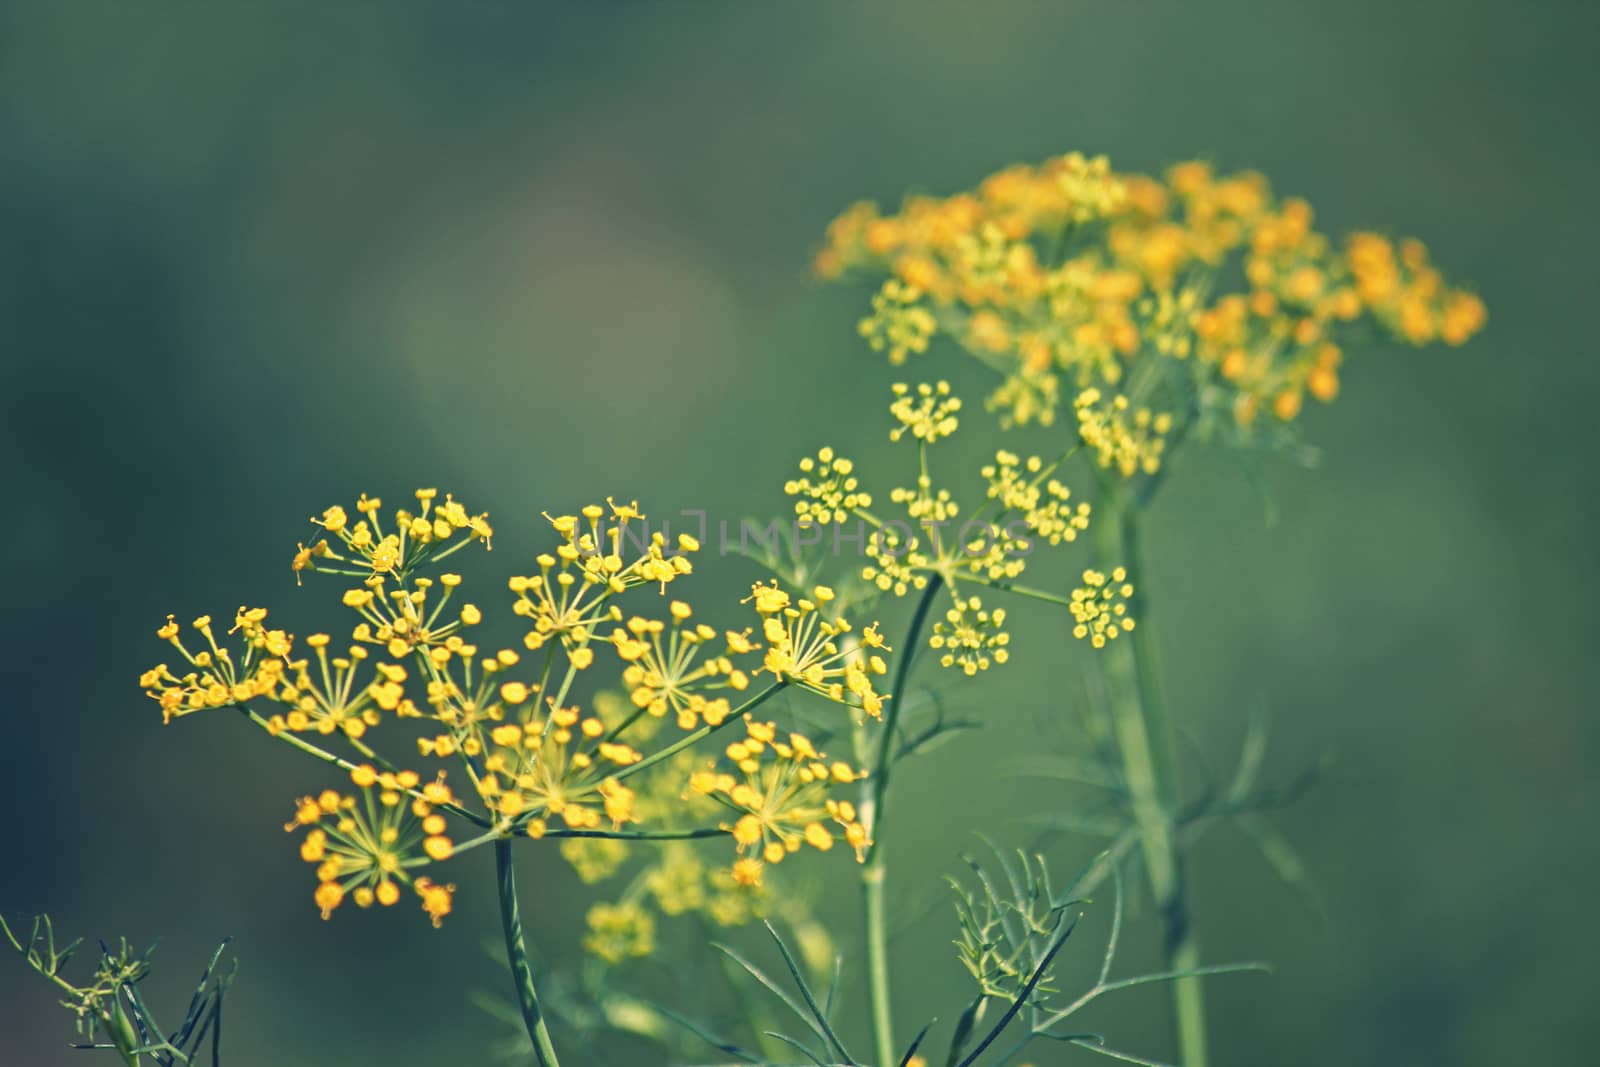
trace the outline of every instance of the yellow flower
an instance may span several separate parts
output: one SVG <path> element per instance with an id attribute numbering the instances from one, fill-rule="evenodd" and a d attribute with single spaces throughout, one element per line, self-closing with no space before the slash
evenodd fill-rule
<path id="1" fill-rule="evenodd" d="M 191 669 L 179 675 L 164 663 L 145 671 L 138 680 L 141 688 L 160 705 L 164 722 L 201 710 L 241 705 L 253 699 L 274 696 L 282 682 L 294 639 L 284 631 L 268 629 L 264 624 L 266 609 L 240 607 L 230 634 L 239 633 L 244 646 L 237 661 L 229 650 L 218 643 L 208 615 L 196 619 L 193 624 L 207 646 L 192 653 L 179 635 L 179 628 L 171 615 L 157 634 L 172 644 Z"/>
<path id="2" fill-rule="evenodd" d="M 802 476 L 787 482 L 784 488 L 786 495 L 800 497 L 795 504 L 795 512 L 803 524 L 825 525 L 844 522 L 855 509 L 871 507 L 871 496 L 860 490 L 852 461 L 835 455 L 833 448 L 823 447 L 815 458 L 805 457 L 798 463 Z"/>
<path id="3" fill-rule="evenodd" d="M 416 878 L 412 886 L 419 896 L 422 908 L 430 918 L 434 927 L 440 928 L 443 917 L 451 912 L 453 904 L 453 895 L 456 888 L 454 884 L 442 885 L 434 882 L 429 878 L 425 876 Z"/>
<path id="4" fill-rule="evenodd" d="M 1119 567 L 1112 571 L 1109 580 L 1105 574 L 1091 569 L 1083 572 L 1083 585 L 1072 592 L 1070 609 L 1075 622 L 1073 636 L 1079 639 L 1087 638 L 1095 648 L 1103 648 L 1108 641 L 1135 627 L 1135 621 L 1127 612 L 1126 600 L 1133 596 L 1134 588 L 1127 580 L 1126 570 Z"/>
<path id="5" fill-rule="evenodd" d="M 1051 544 L 1074 541 L 1079 533 L 1088 527 L 1091 509 L 1087 502 L 1070 504 L 1071 492 L 1067 486 L 1050 476 L 1053 465 L 1048 468 L 1039 456 L 1030 456 L 1025 460 L 1013 453 L 1001 449 L 996 455 L 995 463 L 981 468 L 981 474 L 988 482 L 988 497 L 997 502 L 1003 513 L 1014 513 L 1020 516 L 1028 529 Z"/>
<path id="6" fill-rule="evenodd" d="M 411 874 L 416 868 L 450 856 L 452 849 L 442 818 L 434 813 L 431 802 L 408 794 L 419 792 L 419 776 L 412 771 L 379 772 L 367 765 L 353 769 L 351 779 L 363 795 L 363 800 L 331 790 L 297 801 L 295 816 L 284 828 L 289 831 L 307 828 L 300 849 L 301 859 L 315 866 L 319 885 L 313 896 L 325 920 L 347 897 L 363 908 L 373 905 L 391 906 L 400 900 L 400 885 L 413 885 L 435 926 L 450 909 L 450 895 L 455 887 L 441 887 Z M 443 803 L 452 801 L 442 775 L 430 792 Z"/>
<path id="7" fill-rule="evenodd" d="M 587 921 L 589 931 L 584 940 L 586 950 L 610 964 L 618 964 L 629 958 L 649 956 L 655 949 L 655 930 L 653 917 L 638 904 L 625 902 L 616 904 L 602 903 L 594 905 L 588 912 Z"/>
<path id="8" fill-rule="evenodd" d="M 727 697 L 706 695 L 723 690 L 741 691 L 749 686 L 749 674 L 735 665 L 732 657 L 755 650 L 746 633 L 726 633 L 725 650 L 719 655 L 701 656 L 702 648 L 719 638 L 718 631 L 704 624 L 690 625 L 691 609 L 682 601 L 673 603 L 671 624 L 636 616 L 612 632 L 611 641 L 626 665 L 622 677 L 634 705 L 659 718 L 672 711 L 679 726 L 688 731 L 702 724 L 720 725 L 731 711 Z"/>
<path id="9" fill-rule="evenodd" d="M 500 723 L 483 735 L 480 729 L 473 732 L 481 741 L 482 767 L 477 784 L 480 796 L 491 811 L 536 835 L 557 818 L 569 829 L 594 830 L 607 823 L 614 828 L 637 821 L 634 792 L 614 777 L 616 772 L 642 760 L 639 752 L 620 739 L 632 720 L 608 723 L 596 714 L 584 716 L 577 707 L 554 708 L 542 713 L 536 706 L 519 708 L 516 721 Z"/>
<path id="10" fill-rule="evenodd" d="M 892 387 L 895 398 L 889 409 L 900 425 L 890 431 L 890 441 L 898 441 L 905 433 L 924 443 L 931 443 L 953 434 L 958 427 L 957 414 L 961 407 L 960 398 L 951 395 L 951 387 L 947 381 L 940 381 L 935 385 L 921 383 L 914 390 L 902 383 L 897 383 Z"/>
<path id="11" fill-rule="evenodd" d="M 761 670 L 810 690 L 836 702 L 859 708 L 874 717 L 880 716 L 885 695 L 876 692 L 871 679 L 887 672 L 886 663 L 868 649 L 882 646 L 874 628 L 868 627 L 856 641 L 848 640 L 852 625 L 843 617 L 830 617 L 822 606 L 834 597 L 826 587 L 815 587 L 811 597 L 792 601 L 775 583 L 754 585 L 750 599 L 762 617 L 767 649 Z"/>
<path id="12" fill-rule="evenodd" d="M 352 633 L 357 641 L 382 647 L 392 658 L 401 659 L 414 653 L 426 657 L 439 648 L 460 646 L 458 632 L 479 617 L 476 607 L 467 604 L 456 618 L 448 617 L 445 610 L 461 583 L 458 576 L 445 574 L 438 580 L 420 577 L 411 580 L 411 588 L 388 589 L 386 579 L 375 576 L 367 579 L 361 587 L 347 590 L 342 603 L 356 611 L 363 621 Z M 435 602 L 429 603 L 436 584 L 444 590 Z"/>
<path id="13" fill-rule="evenodd" d="M 919 289 L 890 278 L 873 298 L 871 315 L 861 320 L 858 330 L 873 350 L 886 352 L 892 364 L 903 363 L 908 354 L 925 352 L 937 327 L 935 317 L 921 302 L 923 294 Z"/>
<path id="14" fill-rule="evenodd" d="M 1033 165 L 1008 165 L 969 190 L 946 197 L 908 196 L 894 213 L 856 202 L 831 224 L 815 265 L 822 277 L 865 276 L 882 282 L 860 327 L 871 348 L 898 364 L 941 331 L 951 335 L 1002 383 L 987 400 L 1004 425 L 1052 424 L 1063 378 L 1073 395 L 1092 387 L 1110 390 L 1129 380 L 1177 395 L 1161 405 L 1229 420 L 1242 437 L 1264 404 L 1282 421 L 1296 417 L 1301 393 L 1329 402 L 1337 393 L 1337 375 L 1315 362 L 1315 350 L 1364 317 L 1405 344 L 1463 343 L 1482 328 L 1487 315 L 1478 297 L 1447 285 L 1419 242 L 1357 232 L 1340 247 L 1314 228 L 1314 211 L 1304 200 L 1277 197 L 1259 173 L 1218 174 L 1205 162 L 1178 163 L 1161 176 L 1114 172 L 1106 158 L 1071 153 Z M 1158 360 L 1189 360 L 1200 364 L 1175 375 L 1152 366 Z"/>
<path id="15" fill-rule="evenodd" d="M 603 880 L 616 873 L 628 856 L 629 850 L 625 842 L 611 838 L 573 838 L 562 841 L 560 849 L 563 857 L 586 884 Z"/>
<path id="16" fill-rule="evenodd" d="M 843 762 L 830 762 L 805 736 L 793 733 L 780 740 L 775 724 L 746 717 L 746 738 L 727 745 L 724 755 L 737 773 L 712 769 L 692 775 L 689 789 L 720 801 L 735 819 L 723 825 L 733 836 L 739 855 L 750 861 L 733 869 L 734 880 L 746 885 L 760 884 L 761 870 L 755 859 L 772 866 L 806 844 L 819 851 L 831 850 L 839 832 L 861 860 L 869 842 L 852 804 L 830 797 L 833 786 L 850 784 L 865 776 Z"/>
<path id="17" fill-rule="evenodd" d="M 702 908 L 706 902 L 706 869 L 688 844 L 681 842 L 668 842 L 662 848 L 657 862 L 645 876 L 645 884 L 663 913 L 671 916 Z"/>
<path id="18" fill-rule="evenodd" d="M 1005 664 L 1009 657 L 1009 634 L 1003 629 L 1006 616 L 1004 609 L 985 610 L 979 597 L 956 597 L 953 607 L 948 610 L 943 620 L 935 622 L 929 645 L 941 653 L 940 664 L 946 667 L 959 667 L 968 677 L 988 668 L 993 664 Z"/>
<path id="19" fill-rule="evenodd" d="M 474 541 L 481 540 L 488 549 L 492 533 L 486 514 L 472 515 L 448 493 L 443 503 L 436 504 L 437 490 L 421 488 L 415 492 L 419 510 L 398 509 L 392 514 L 393 531 L 386 533 L 379 517 L 382 501 L 362 494 L 355 509 L 365 517 L 352 524 L 343 507 L 332 506 L 310 521 L 338 539 L 349 556 L 339 554 L 325 538 L 308 549 L 302 545 L 292 564 L 297 573 L 304 570 L 325 570 L 336 574 L 382 576 L 403 580 L 418 567 L 440 561 Z M 330 561 L 319 565 L 318 559 Z"/>
<path id="20" fill-rule="evenodd" d="M 1080 437 L 1095 453 L 1100 467 L 1115 468 L 1124 479 L 1139 474 L 1154 474 L 1159 469 L 1165 445 L 1165 435 L 1172 429 L 1171 415 L 1154 413 L 1146 408 L 1132 409 L 1126 397 L 1119 394 L 1105 401 L 1098 389 L 1091 388 L 1080 393 L 1075 402 Z"/>
<path id="21" fill-rule="evenodd" d="M 668 548 L 664 532 L 648 532 L 636 504 L 618 505 L 611 501 L 611 523 L 605 523 L 606 510 L 595 504 L 581 509 L 581 516 L 546 516 L 562 541 L 554 553 L 538 555 L 539 575 L 512 577 L 509 588 L 518 596 L 515 613 L 532 620 L 533 627 L 525 636 L 525 645 L 533 651 L 558 638 L 580 670 L 592 661 L 592 653 L 584 654 L 597 625 L 622 621 L 621 609 L 609 602 L 612 597 L 638 585 L 657 584 L 662 588 L 679 577 L 693 572 L 688 554 L 700 548 L 692 537 L 679 537 L 676 550 Z"/>

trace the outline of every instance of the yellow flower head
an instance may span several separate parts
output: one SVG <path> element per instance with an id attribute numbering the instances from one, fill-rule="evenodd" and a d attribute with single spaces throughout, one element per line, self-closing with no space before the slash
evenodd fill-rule
<path id="1" fill-rule="evenodd" d="M 636 903 L 625 902 L 616 904 L 602 903 L 592 906 L 587 915 L 588 933 L 584 940 L 585 949 L 607 963 L 616 965 L 630 958 L 649 956 L 655 949 L 655 933 L 654 920 L 650 913 Z"/>
<path id="2" fill-rule="evenodd" d="M 1098 389 L 1091 388 L 1080 393 L 1075 402 L 1079 435 L 1087 446 L 1094 451 L 1099 465 L 1109 469 L 1114 468 L 1124 479 L 1139 474 L 1153 474 L 1159 469 L 1165 445 L 1165 435 L 1172 429 L 1171 415 L 1154 413 L 1146 408 L 1133 409 L 1125 396 L 1117 395 L 1105 400 Z"/>
<path id="3" fill-rule="evenodd" d="M 897 441 L 907 434 L 924 443 L 931 443 L 951 435 L 958 427 L 957 415 L 961 407 L 960 399 L 952 395 L 948 381 L 940 381 L 935 385 L 920 383 L 914 390 L 901 382 L 892 386 L 895 399 L 890 408 L 899 425 L 890 431 L 890 441 Z"/>
<path id="4" fill-rule="evenodd" d="M 727 745 L 725 755 L 733 770 L 707 769 L 690 777 L 690 790 L 714 798 L 728 808 L 732 821 L 723 825 L 732 835 L 739 855 L 773 865 L 807 845 L 821 851 L 831 850 L 839 834 L 861 859 L 869 841 L 851 803 L 831 798 L 832 788 L 859 780 L 864 774 L 841 762 L 828 760 L 805 736 L 793 733 L 781 738 L 774 724 L 746 717 L 746 738 Z M 746 884 L 759 884 L 761 869 L 748 863 L 734 869 L 734 877 Z"/>
<path id="5" fill-rule="evenodd" d="M 1078 639 L 1088 639 L 1095 648 L 1103 648 L 1108 641 L 1135 627 L 1135 621 L 1127 612 L 1126 600 L 1133 596 L 1134 588 L 1127 580 L 1126 570 L 1118 566 L 1108 577 L 1100 571 L 1086 570 L 1083 574 L 1083 585 L 1072 592 L 1070 609 L 1075 623 L 1073 634 Z"/>
<path id="6" fill-rule="evenodd" d="M 940 653 L 941 666 L 958 668 L 970 676 L 987 669 L 993 664 L 1005 664 L 1009 657 L 1008 645 L 1010 638 L 1004 627 L 1006 616 L 1004 609 L 985 609 L 979 597 L 958 597 L 943 619 L 935 623 L 929 645 Z"/>
<path id="7" fill-rule="evenodd" d="M 420 576 L 411 580 L 408 587 L 388 588 L 386 578 L 371 576 L 359 587 L 347 590 L 342 602 L 360 616 L 362 621 L 352 633 L 357 641 L 380 647 L 396 660 L 415 654 L 428 656 L 441 647 L 458 647 L 462 642 L 458 635 L 460 631 L 481 621 L 481 612 L 471 603 L 452 611 L 451 603 L 461 583 L 459 575 L 443 574 L 437 580 Z M 435 596 L 436 587 L 442 591 Z"/>
<path id="8" fill-rule="evenodd" d="M 346 656 L 328 655 L 329 637 L 325 634 L 313 634 L 305 641 L 316 657 L 315 668 L 307 658 L 288 663 L 289 676 L 272 697 L 288 710 L 268 719 L 273 729 L 328 734 L 340 731 L 355 739 L 380 722 L 380 709 L 407 714 L 416 713 L 404 699 L 405 668 L 394 664 L 378 664 L 368 682 L 356 680 L 370 655 L 365 647 L 352 644 Z"/>
<path id="9" fill-rule="evenodd" d="M 1002 449 L 996 455 L 995 463 L 982 468 L 981 473 L 988 483 L 988 498 L 997 502 L 1003 513 L 1017 514 L 1029 530 L 1051 544 L 1074 541 L 1080 532 L 1088 528 L 1091 508 L 1087 501 L 1071 505 L 1071 489 L 1050 475 L 1054 465 L 1048 467 L 1039 456 L 1030 456 L 1025 459 Z"/>
<path id="10" fill-rule="evenodd" d="M 533 622 L 524 639 L 529 650 L 537 650 L 550 640 L 558 639 L 581 670 L 593 661 L 586 649 L 598 625 L 622 621 L 622 612 L 610 599 L 628 589 L 647 584 L 657 584 L 664 592 L 666 585 L 693 570 L 689 555 L 701 547 L 694 538 L 683 535 L 670 547 L 663 531 L 649 532 L 636 504 L 620 505 L 611 500 L 609 523 L 604 508 L 593 504 L 582 509 L 581 515 L 545 516 L 562 540 L 554 552 L 538 555 L 539 575 L 512 577 L 509 588 L 518 595 L 515 612 Z"/>
<path id="11" fill-rule="evenodd" d="M 485 514 L 472 515 L 448 493 L 442 503 L 437 502 L 437 489 L 418 489 L 415 494 L 419 506 L 415 509 L 401 508 L 392 513 L 392 525 L 386 528 L 380 517 L 382 501 L 362 494 L 355 510 L 365 517 L 352 523 L 344 509 L 335 505 L 309 520 L 340 541 L 346 555 L 334 550 L 325 538 L 308 549 L 302 545 L 293 562 L 295 571 L 316 570 L 355 576 L 385 576 L 404 581 L 416 568 L 440 561 L 479 539 L 488 549 L 493 532 Z"/>
<path id="12" fill-rule="evenodd" d="M 823 447 L 814 458 L 805 456 L 799 463 L 801 477 L 787 481 L 784 488 L 786 494 L 796 497 L 795 512 L 803 524 L 825 525 L 844 522 L 854 509 L 871 507 L 871 496 L 860 489 L 853 462 L 846 458 L 837 456 L 831 448 Z"/>
<path id="13" fill-rule="evenodd" d="M 668 915 L 678 915 L 704 907 L 707 899 L 706 884 L 707 870 L 691 846 L 683 842 L 667 842 L 661 850 L 657 861 L 645 877 L 645 883 L 661 911 Z"/>
<path id="14" fill-rule="evenodd" d="M 611 633 L 611 641 L 625 664 L 622 676 L 634 705 L 659 718 L 671 711 L 680 727 L 688 731 L 702 724 L 721 725 L 731 710 L 727 696 L 711 695 L 720 691 L 742 691 L 750 685 L 748 672 L 735 664 L 734 656 L 751 653 L 756 647 L 745 632 L 720 634 L 707 624 L 691 624 L 691 608 L 681 601 L 672 603 L 670 623 L 636 616 Z M 720 641 L 722 649 L 706 656 L 703 649 Z"/>
<path id="15" fill-rule="evenodd" d="M 637 821 L 634 792 L 617 777 L 617 772 L 643 759 L 639 752 L 621 739 L 632 719 L 608 722 L 598 714 L 583 715 L 577 707 L 556 707 L 542 711 L 533 703 L 518 709 L 514 719 L 489 728 L 483 743 L 482 767 L 477 784 L 481 799 L 490 810 L 532 836 L 541 836 L 555 819 L 571 829 L 592 830 L 608 825 L 615 829 Z"/>
<path id="16" fill-rule="evenodd" d="M 860 328 L 870 347 L 897 364 L 925 349 L 935 332 L 948 333 L 1002 382 L 987 401 L 1005 425 L 1052 424 L 1064 380 L 1071 396 L 1091 387 L 1111 390 L 1128 380 L 1176 394 L 1160 403 L 1207 421 L 1226 419 L 1242 437 L 1262 410 L 1283 422 L 1297 417 L 1305 393 L 1325 402 L 1338 395 L 1338 377 L 1316 354 L 1360 318 L 1407 344 L 1462 343 L 1483 328 L 1487 316 L 1481 299 L 1445 283 L 1420 242 L 1357 232 L 1341 247 L 1315 229 L 1312 206 L 1299 198 L 1279 198 L 1259 173 L 1220 174 L 1204 161 L 1179 163 L 1160 176 L 1114 172 L 1106 158 L 1072 153 L 1032 165 L 1008 165 L 971 189 L 946 197 L 909 195 L 895 212 L 856 202 L 831 224 L 815 265 L 822 277 L 866 276 L 882 283 Z M 1199 356 L 1180 374 L 1154 365 Z"/>
<path id="17" fill-rule="evenodd" d="M 831 589 L 816 586 L 811 596 L 793 600 L 774 583 L 754 586 L 751 598 L 761 618 L 767 649 L 761 670 L 817 693 L 833 701 L 860 708 L 873 717 L 880 717 L 885 694 L 877 693 L 871 679 L 887 672 L 886 663 L 870 649 L 883 646 L 872 626 L 852 640 L 850 622 L 842 617 L 831 617 L 824 606 L 835 597 Z"/>
<path id="18" fill-rule="evenodd" d="M 572 838 L 562 841 L 560 850 L 563 857 L 585 883 L 594 883 L 611 877 L 627 859 L 629 852 L 628 844 L 613 838 L 582 838 Z"/>
<path id="19" fill-rule="evenodd" d="M 204 647 L 192 652 L 180 637 L 180 629 L 171 615 L 157 634 L 172 644 L 189 669 L 177 674 L 165 662 L 141 674 L 139 686 L 160 705 L 164 722 L 200 710 L 242 705 L 253 699 L 274 696 L 282 682 L 294 639 L 284 631 L 265 627 L 266 609 L 240 607 L 230 634 L 239 634 L 243 646 L 237 658 L 217 640 L 209 615 L 196 619 L 193 626 L 204 642 Z"/>
<path id="20" fill-rule="evenodd" d="M 301 859 L 315 866 L 319 884 L 314 896 L 325 920 L 348 897 L 360 907 L 395 905 L 401 897 L 400 886 L 412 885 L 435 924 L 448 911 L 451 888 L 443 888 L 411 874 L 418 867 L 449 858 L 454 848 L 445 833 L 445 821 L 421 795 L 419 775 L 412 771 L 380 772 L 363 764 L 350 773 L 363 799 L 331 790 L 298 800 L 294 817 L 285 827 L 286 831 L 306 830 L 300 849 Z M 442 803 L 452 800 L 441 776 L 430 791 Z"/>
<path id="21" fill-rule="evenodd" d="M 903 363 L 908 354 L 925 352 L 937 326 L 933 314 L 921 303 L 923 294 L 916 288 L 891 278 L 872 299 L 872 314 L 860 321 L 859 331 L 873 350 L 886 352 L 892 364 Z"/>

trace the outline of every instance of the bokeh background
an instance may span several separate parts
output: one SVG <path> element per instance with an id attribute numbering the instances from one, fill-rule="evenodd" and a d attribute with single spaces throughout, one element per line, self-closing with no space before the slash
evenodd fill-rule
<path id="1" fill-rule="evenodd" d="M 1480 2 L 707 4 L 73 3 L 0 7 L 0 469 L 5 486 L 0 908 L 13 917 L 48 908 L 67 932 L 162 940 L 155 994 L 180 1001 L 214 940 L 232 934 L 243 963 L 226 1026 L 232 1065 L 477 1063 L 506 1031 L 468 1001 L 505 983 L 483 946 L 496 936 L 486 853 L 463 861 L 458 913 L 439 934 L 413 913 L 314 915 L 309 878 L 279 827 L 293 795 L 325 779 L 222 715 L 164 728 L 132 682 L 162 652 L 151 632 L 162 619 L 264 602 L 303 632 L 334 607 L 329 585 L 297 591 L 286 562 L 309 514 L 364 489 L 397 498 L 419 483 L 448 487 L 498 520 L 493 573 L 525 570 L 539 514 L 615 492 L 660 513 L 771 514 L 794 456 L 825 442 L 876 455 L 891 372 L 853 337 L 865 293 L 811 284 L 807 263 L 825 222 L 851 199 L 964 188 L 1000 165 L 1081 147 L 1138 170 L 1197 155 L 1261 171 L 1316 205 L 1325 230 L 1374 225 L 1424 237 L 1448 273 L 1478 285 L 1491 310 L 1490 330 L 1462 351 L 1375 351 L 1350 361 L 1344 398 L 1304 419 L 1327 458 L 1317 470 L 1267 465 L 1276 522 L 1230 458 L 1190 453 L 1159 505 L 1149 547 L 1174 705 L 1201 752 L 1226 766 L 1256 702 L 1275 712 L 1270 774 L 1283 779 L 1331 755 L 1334 769 L 1275 824 L 1296 843 L 1325 903 L 1320 917 L 1239 838 L 1219 831 L 1195 860 L 1195 896 L 1208 959 L 1270 958 L 1278 973 L 1210 983 L 1219 1065 L 1579 1063 L 1592 1055 L 1596 780 L 1594 399 L 1593 298 L 1596 8 Z M 1066 801 L 1055 784 L 1016 780 L 1007 761 L 1070 721 L 1084 659 L 1060 657 L 1059 619 L 1039 618 L 980 705 L 988 730 L 913 765 L 901 794 L 993 782 L 972 804 L 907 808 L 891 860 L 908 921 L 898 938 L 900 1022 L 951 1014 L 963 986 L 937 881 L 982 830 L 1018 842 L 1018 813 Z M 0 1063 L 41 1067 L 84 1062 L 45 984 L 0 957 Z M 586 894 L 548 850 L 528 849 L 523 869 L 533 938 L 558 965 L 572 962 Z M 1130 994 L 1090 1020 L 1132 1050 L 1166 1053 L 1165 994 Z M 855 895 L 844 864 L 826 864 L 840 932 L 853 931 Z M 734 559 L 704 569 L 703 598 L 736 591 L 752 574 Z M 1052 853 L 1064 871 L 1092 854 L 1092 841 L 1064 838 Z M 977 384 L 947 351 L 925 371 Z M 629 1043 L 601 1059 L 647 1064 L 649 1047 Z M 1152 940 L 1136 932 L 1126 966 L 1150 965 Z M 1035 1063 L 1095 1061 L 1089 1054 L 1040 1048 Z"/>

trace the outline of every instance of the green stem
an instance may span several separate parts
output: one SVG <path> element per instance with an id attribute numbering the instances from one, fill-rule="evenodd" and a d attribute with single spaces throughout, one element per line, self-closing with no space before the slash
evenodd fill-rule
<path id="1" fill-rule="evenodd" d="M 243 704 L 228 705 L 238 710 L 251 722 L 270 736 L 308 755 L 346 771 L 354 771 L 357 765 L 304 740 L 288 730 L 274 730 L 269 722 L 247 705 Z M 493 821 L 452 803 L 434 805 L 440 810 L 449 812 L 484 828 L 492 826 Z M 418 789 L 405 789 L 406 793 L 416 799 L 427 799 Z M 363 752 L 371 752 L 363 746 Z M 385 765 L 392 766 L 385 761 Z"/>
<path id="2" fill-rule="evenodd" d="M 1163 950 L 1167 970 L 1188 971 L 1200 966 L 1200 949 L 1190 920 L 1182 851 L 1174 825 L 1181 789 L 1174 752 L 1173 732 L 1164 699 L 1147 587 L 1150 579 L 1142 557 L 1137 503 L 1108 490 L 1109 515 L 1101 516 L 1099 546 L 1106 570 L 1120 563 L 1129 569 L 1136 591 L 1129 609 L 1138 626 L 1107 649 L 1105 661 L 1111 699 L 1113 721 L 1150 886 L 1164 925 Z M 1208 1060 L 1202 986 L 1198 976 L 1173 982 L 1173 1007 L 1182 1067 L 1206 1067 Z"/>
<path id="3" fill-rule="evenodd" d="M 546 1026 L 535 988 L 518 908 L 511 843 L 507 838 L 495 842 L 495 853 L 500 910 L 506 949 L 521 1013 L 533 1046 L 535 1057 L 540 1067 L 560 1067 Z"/>
<path id="4" fill-rule="evenodd" d="M 886 866 L 881 841 L 898 721 L 920 635 L 944 578 L 936 573 L 927 583 L 916 606 L 905 640 L 902 644 L 879 738 L 875 766 L 863 790 L 863 819 L 872 837 L 861 873 L 865 923 L 870 1003 L 875 1052 L 879 1065 L 895 1063 L 888 955 L 888 938 L 885 903 Z"/>
<path id="5" fill-rule="evenodd" d="M 893 1027 L 890 993 L 890 979 L 887 955 L 887 928 L 884 893 L 886 880 L 886 869 L 881 858 L 869 862 L 863 870 L 862 878 L 871 1015 L 876 1064 L 894 1064 Z"/>
<path id="6" fill-rule="evenodd" d="M 704 726 L 686 735 L 677 741 L 635 763 L 626 766 L 611 777 L 619 781 L 638 773 L 657 763 L 661 762 L 698 743 L 718 730 L 741 720 L 744 715 L 780 691 L 789 683 L 781 678 L 753 697 L 729 712 L 723 721 L 714 726 L 710 725 Z"/>

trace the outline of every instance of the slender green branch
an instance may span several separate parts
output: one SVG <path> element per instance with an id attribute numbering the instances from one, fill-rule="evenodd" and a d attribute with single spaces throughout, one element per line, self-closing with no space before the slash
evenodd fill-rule
<path id="1" fill-rule="evenodd" d="M 536 1060 L 541 1067 L 560 1067 L 546 1024 L 534 984 L 518 908 L 513 860 L 510 841 L 503 838 L 495 842 L 495 852 L 500 912 L 507 953 L 520 1010 L 532 1044 Z"/>
<path id="2" fill-rule="evenodd" d="M 620 830 L 560 829 L 547 829 L 542 836 L 546 838 L 601 838 L 621 840 L 650 841 L 693 840 L 726 836 L 731 831 L 718 827 L 707 827 L 685 830 L 640 831 Z"/>
<path id="3" fill-rule="evenodd" d="M 356 769 L 357 764 L 306 741 L 289 730 L 274 730 L 270 723 L 246 704 L 233 704 L 247 719 L 270 736 L 306 754 L 347 771 Z M 439 809 L 465 819 L 482 828 L 488 828 L 494 825 L 492 821 L 478 814 L 452 803 L 433 805 Z M 416 799 L 427 799 L 420 790 L 406 789 L 406 793 Z"/>
<path id="4" fill-rule="evenodd" d="M 1020 596 L 1038 600 L 1056 605 L 1069 607 L 1074 603 L 1071 598 L 1000 579 L 991 579 L 974 575 L 966 580 Z"/>
<path id="5" fill-rule="evenodd" d="M 789 683 L 785 680 L 778 680 L 733 710 L 718 724 L 704 726 L 686 735 L 674 743 L 618 771 L 612 778 L 622 780 L 691 747 L 720 729 L 738 721 L 747 713 L 783 689 Z"/>
<path id="6" fill-rule="evenodd" d="M 928 581 L 917 604 L 897 661 L 895 674 L 882 725 L 875 763 L 869 782 L 871 793 L 871 825 L 873 844 L 869 847 L 868 862 L 878 853 L 877 837 L 882 822 L 892 766 L 893 742 L 905 696 L 905 690 L 921 633 L 936 597 L 943 584 L 942 575 L 934 574 Z"/>
<path id="7" fill-rule="evenodd" d="M 374 763 L 381 769 L 392 773 L 398 771 L 398 767 L 386 758 L 376 752 L 369 746 L 357 738 L 346 735 L 351 746 Z"/>
<path id="8" fill-rule="evenodd" d="M 894 1054 L 890 976 L 887 955 L 888 939 L 885 897 L 886 868 L 880 859 L 869 863 L 862 870 L 863 899 L 872 1030 L 877 1063 L 892 1063 Z"/>
<path id="9" fill-rule="evenodd" d="M 875 1055 L 879 1064 L 895 1063 L 887 945 L 888 941 L 885 901 L 886 866 L 881 846 L 882 830 L 900 712 L 906 696 L 905 691 L 922 630 L 944 579 L 935 573 L 923 590 L 900 650 L 893 683 L 878 740 L 875 765 L 864 788 L 862 817 L 868 827 L 871 839 L 862 872 L 863 897 L 872 1024 Z"/>

